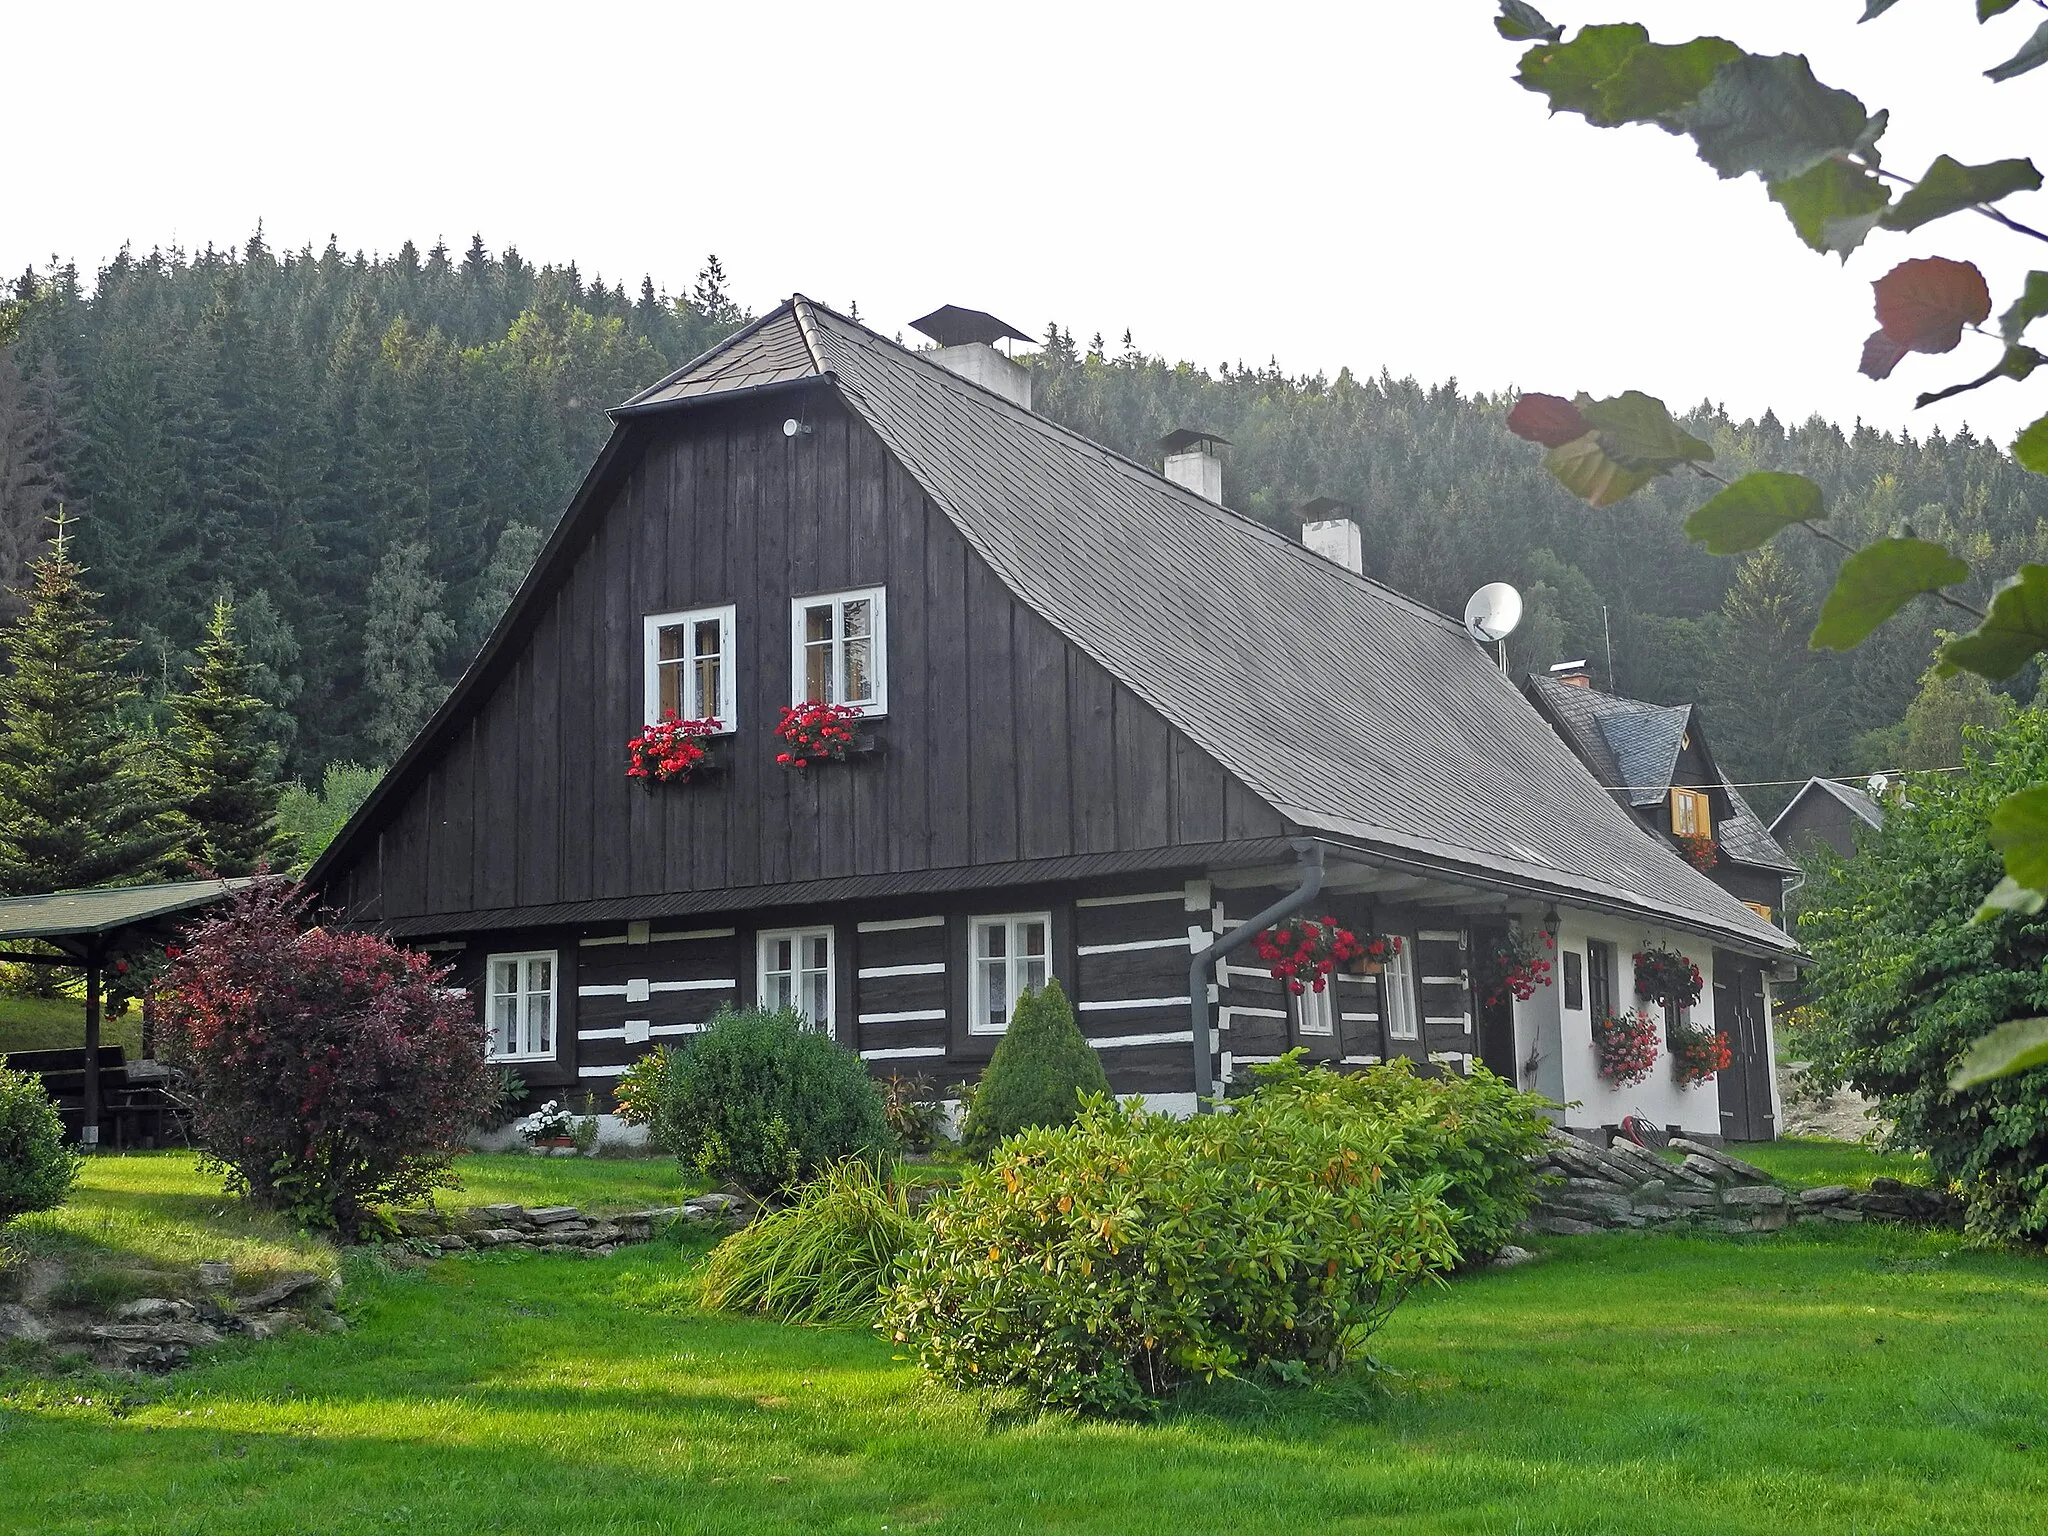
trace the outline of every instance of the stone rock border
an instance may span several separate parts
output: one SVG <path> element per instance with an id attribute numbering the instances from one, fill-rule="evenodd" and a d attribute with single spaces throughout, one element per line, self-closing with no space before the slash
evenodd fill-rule
<path id="1" fill-rule="evenodd" d="M 321 1274 L 293 1274 L 245 1297 L 209 1293 L 199 1299 L 144 1297 L 120 1305 L 109 1319 L 40 1314 L 21 1304 L 0 1307 L 0 1337 L 65 1352 L 83 1352 L 104 1370 L 161 1373 L 183 1366 L 193 1351 L 236 1336 L 267 1340 L 293 1330 L 340 1331 L 347 1325 L 333 1309 L 334 1283 Z M 216 1293 L 232 1283 L 231 1267 L 220 1263 L 202 1265 L 201 1283 Z"/>
<path id="2" fill-rule="evenodd" d="M 1789 1192 L 1761 1169 L 1702 1143 L 1675 1137 L 1670 1145 L 1686 1155 L 1676 1166 L 1651 1152 L 1621 1140 L 1602 1150 L 1559 1131 L 1531 1164 L 1544 1183 L 1540 1202 L 1522 1228 L 1532 1234 L 1585 1235 L 1599 1231 L 1687 1226 L 1695 1230 L 1742 1232 L 1779 1230 L 1794 1222 L 1859 1222 L 1869 1217 L 1961 1228 L 1961 1200 L 1946 1192 L 1877 1177 L 1866 1192 L 1839 1185 Z"/>
<path id="3" fill-rule="evenodd" d="M 744 1225 L 751 1217 L 751 1204 L 735 1194 L 715 1192 L 693 1197 L 678 1206 L 653 1208 L 606 1217 L 593 1217 L 572 1206 L 529 1208 L 514 1204 L 477 1205 L 458 1212 L 402 1211 L 393 1218 L 414 1252 L 430 1257 L 477 1251 L 503 1251 L 607 1256 L 620 1246 L 648 1242 L 660 1228 L 678 1222 L 700 1227 Z"/>

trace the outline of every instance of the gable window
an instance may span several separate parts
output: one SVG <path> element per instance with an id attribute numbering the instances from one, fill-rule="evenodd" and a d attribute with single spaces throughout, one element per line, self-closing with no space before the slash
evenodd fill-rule
<path id="1" fill-rule="evenodd" d="M 735 607 L 729 606 L 645 617 L 644 624 L 644 723 L 651 725 L 670 717 L 682 720 L 716 718 L 727 733 L 735 729 Z"/>
<path id="2" fill-rule="evenodd" d="M 1388 1039 L 1402 1041 L 1419 1040 L 1419 1008 L 1413 961 L 1413 940 L 1402 943 L 1401 950 L 1386 961 L 1381 976 L 1383 1011 Z"/>
<path id="3" fill-rule="evenodd" d="M 1615 953 L 1613 944 L 1602 941 L 1592 940 L 1587 943 L 1587 978 L 1591 1014 L 1595 1021 L 1615 1015 L 1614 973 Z"/>
<path id="4" fill-rule="evenodd" d="M 488 1058 L 496 1061 L 549 1059 L 555 1054 L 555 1001 L 556 951 L 489 955 L 486 964 L 487 992 Z"/>
<path id="5" fill-rule="evenodd" d="M 1697 790 L 1675 787 L 1671 791 L 1671 817 L 1673 834 L 1681 836 L 1708 836 L 1711 832 L 1710 808 L 1707 795 Z"/>
<path id="6" fill-rule="evenodd" d="M 1321 992 L 1307 991 L 1292 999 L 1295 1022 L 1298 1033 L 1303 1036 L 1334 1037 L 1335 1010 L 1334 1005 L 1335 984 L 1332 980 Z"/>
<path id="7" fill-rule="evenodd" d="M 833 930 L 828 928 L 763 931 L 758 937 L 758 1005 L 767 1010 L 794 1009 L 816 1029 L 827 1034 L 833 1033 Z"/>
<path id="8" fill-rule="evenodd" d="M 868 714 L 886 713 L 886 609 L 884 588 L 869 589 L 797 599 L 793 601 L 793 652 L 792 705 L 809 702 L 854 705 Z"/>
<path id="9" fill-rule="evenodd" d="M 1049 976 L 1050 915 L 1046 912 L 974 918 L 970 924 L 970 1034 L 999 1035 L 1007 1031 L 1016 1003 L 1026 991 L 1042 990 Z"/>

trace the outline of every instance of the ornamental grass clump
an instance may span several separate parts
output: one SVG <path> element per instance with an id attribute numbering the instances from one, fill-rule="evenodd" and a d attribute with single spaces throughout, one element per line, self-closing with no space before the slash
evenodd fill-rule
<path id="1" fill-rule="evenodd" d="M 894 1151 L 882 1094 L 859 1057 L 813 1028 L 797 1012 L 726 1008 L 686 1049 L 663 1049 L 663 1064 L 634 1085 L 636 1111 L 647 1091 L 658 1095 L 646 1120 L 656 1143 L 675 1154 L 686 1170 L 741 1188 L 758 1201 L 778 1200 L 831 1164 L 853 1156 L 878 1164 Z"/>
<path id="2" fill-rule="evenodd" d="M 264 879 L 233 895 L 193 929 L 171 967 L 159 1014 L 161 1054 L 172 1069 L 202 1163 L 223 1173 L 228 1186 L 309 1226 L 355 1237 L 389 1229 L 372 1207 L 410 1202 L 458 1181 L 450 1166 L 467 1129 L 491 1110 L 502 1085 L 485 1060 L 485 1033 L 466 994 L 449 991 L 446 968 L 373 934 L 301 927 L 308 899 L 289 881 Z"/>
<path id="3" fill-rule="evenodd" d="M 1420 1076 L 1405 1057 L 1349 1074 L 1307 1065 L 1299 1047 L 1274 1063 L 1252 1068 L 1253 1102 L 1287 1103 L 1315 1120 L 1389 1132 L 1395 1139 L 1389 1154 L 1389 1171 L 1407 1181 L 1435 1175 L 1444 1181 L 1443 1198 L 1454 1214 L 1453 1234 L 1464 1262 L 1485 1260 L 1504 1246 L 1539 1198 L 1530 1160 L 1543 1149 L 1551 1132 L 1551 1103 L 1474 1064 L 1470 1075 Z"/>
<path id="4" fill-rule="evenodd" d="M 722 1241 L 712 1252 L 704 1283 L 703 1304 L 714 1310 L 757 1313 L 798 1324 L 851 1325 L 874 1323 L 901 1255 L 923 1237 L 923 1225 L 910 1209 L 907 1190 L 880 1177 L 871 1163 L 851 1159 L 825 1167 L 817 1179 L 800 1189 L 794 1206 L 762 1216 Z"/>
<path id="5" fill-rule="evenodd" d="M 0 1227 L 20 1215 L 56 1208 L 64 1202 L 80 1170 L 80 1157 L 64 1144 L 62 1123 L 56 1107 L 37 1076 L 7 1068 L 5 1056 L 0 1056 Z"/>
<path id="6" fill-rule="evenodd" d="M 1066 995 L 1056 979 L 1049 979 L 1041 992 L 1026 992 L 1016 1003 L 1010 1023 L 970 1099 L 962 1141 L 969 1154 L 984 1155 L 1001 1140 L 1027 1127 L 1064 1125 L 1076 1117 L 1083 1094 L 1109 1094 L 1109 1084 L 1099 1056 L 1081 1033 Z"/>
<path id="7" fill-rule="evenodd" d="M 1415 1285 L 1449 1267 L 1457 1258 L 1441 1176 L 1404 1182 L 1391 1174 L 1397 1139 L 1387 1128 L 1315 1118 L 1289 1102 L 1250 1100 L 1233 1111 L 1183 1121 L 1094 1095 L 1070 1125 L 1021 1131 L 927 1210 L 923 1241 L 910 1253 L 883 1309 L 882 1330 L 936 1378 L 957 1387 L 1013 1387 L 1043 1406 L 1119 1415 L 1150 1413 L 1169 1392 L 1192 1382 L 1252 1374 L 1295 1384 L 1344 1370 Z"/>

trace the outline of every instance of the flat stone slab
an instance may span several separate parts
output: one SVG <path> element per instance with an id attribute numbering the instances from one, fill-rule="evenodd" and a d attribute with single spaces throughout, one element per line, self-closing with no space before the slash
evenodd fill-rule
<path id="1" fill-rule="evenodd" d="M 1738 1186 L 1725 1189 L 1721 1192 L 1719 1199 L 1721 1205 L 1729 1207 L 1778 1207 L 1788 1204 L 1788 1197 L 1784 1190 L 1774 1185 Z"/>
<path id="2" fill-rule="evenodd" d="M 1798 1199 L 1801 1204 L 1808 1207 L 1838 1204 L 1852 1199 L 1856 1192 L 1851 1186 L 1832 1185 L 1812 1188 L 1800 1192 Z"/>
<path id="3" fill-rule="evenodd" d="M 257 1313 L 273 1310 L 307 1293 L 324 1288 L 327 1284 L 326 1278 L 314 1272 L 290 1276 L 235 1302 L 234 1309 L 240 1313 Z"/>
<path id="4" fill-rule="evenodd" d="M 1770 1175 L 1763 1170 L 1732 1156 L 1721 1150 L 1681 1137 L 1672 1139 L 1672 1147 L 1722 1167 L 1743 1179 L 1758 1182 L 1770 1182 Z"/>
<path id="5" fill-rule="evenodd" d="M 525 1214 L 527 1219 L 539 1226 L 547 1227 L 580 1219 L 582 1214 L 579 1208 L 572 1206 L 559 1206 L 528 1209 Z"/>

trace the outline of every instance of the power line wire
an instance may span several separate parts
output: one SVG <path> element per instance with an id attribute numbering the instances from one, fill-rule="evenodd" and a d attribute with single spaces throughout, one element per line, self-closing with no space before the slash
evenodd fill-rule
<path id="1" fill-rule="evenodd" d="M 1964 771 L 1962 764 L 1957 766 L 1923 769 L 1897 769 L 1875 770 L 1867 774 L 1847 776 L 1811 775 L 1807 777 L 1772 781 L 1721 781 L 1720 787 L 1736 788 L 1775 787 L 1806 784 L 1815 778 L 1850 787 L 1874 777 L 1896 778 L 1919 773 L 1952 773 Z M 1662 792 L 1673 787 L 1710 790 L 1717 785 L 1683 785 L 1668 783 L 1660 785 L 1602 785 L 1605 789 L 1618 792 Z"/>

